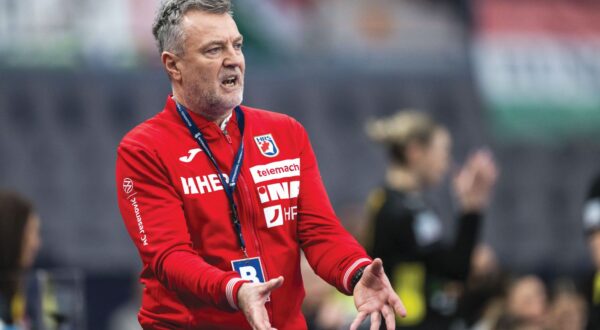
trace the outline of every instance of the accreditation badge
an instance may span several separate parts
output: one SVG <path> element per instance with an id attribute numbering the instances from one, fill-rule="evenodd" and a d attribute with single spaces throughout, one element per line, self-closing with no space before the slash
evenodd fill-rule
<path id="1" fill-rule="evenodd" d="M 238 273 L 242 279 L 250 281 L 254 283 L 264 283 L 265 281 L 264 273 L 260 257 L 253 257 L 255 258 L 250 258 L 235 260 L 231 260 L 232 269 Z M 271 299 L 267 298 L 267 302 Z"/>
<path id="2" fill-rule="evenodd" d="M 233 270 L 239 274 L 242 279 L 251 281 L 254 283 L 264 283 L 265 281 L 264 274 L 260 257 L 253 257 L 255 258 L 250 258 L 235 260 L 231 261 L 232 266 Z"/>

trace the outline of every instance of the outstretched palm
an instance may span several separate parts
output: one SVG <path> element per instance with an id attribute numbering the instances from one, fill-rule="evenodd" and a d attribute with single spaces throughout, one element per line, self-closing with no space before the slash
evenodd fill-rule
<path id="1" fill-rule="evenodd" d="M 282 286 L 284 278 L 282 276 L 270 280 L 265 283 L 243 283 L 238 292 L 238 304 L 243 313 L 253 330 L 277 330 L 271 326 L 265 304 L 271 292 L 276 289 Z"/>
<path id="2" fill-rule="evenodd" d="M 392 288 L 390 283 L 383 270 L 382 261 L 379 259 L 375 259 L 372 264 L 365 268 L 362 278 L 356 285 L 354 289 L 354 300 L 358 313 L 350 328 L 352 330 L 356 330 L 365 318 L 370 315 L 371 317 L 371 330 L 378 330 L 381 324 L 381 314 L 384 317 L 387 329 L 395 329 L 395 312 L 403 317 L 406 315 L 406 310 L 402 302 Z"/>

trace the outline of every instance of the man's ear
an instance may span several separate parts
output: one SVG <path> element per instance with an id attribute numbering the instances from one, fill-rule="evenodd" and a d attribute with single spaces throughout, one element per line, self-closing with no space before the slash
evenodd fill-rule
<path id="1" fill-rule="evenodd" d="M 180 62 L 179 64 L 180 58 L 176 55 L 165 50 L 161 55 L 161 60 L 168 74 L 172 81 L 180 81 L 181 79 Z"/>

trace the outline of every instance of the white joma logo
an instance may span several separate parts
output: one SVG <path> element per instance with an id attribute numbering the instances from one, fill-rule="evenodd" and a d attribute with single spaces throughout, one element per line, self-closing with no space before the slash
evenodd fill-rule
<path id="1" fill-rule="evenodd" d="M 196 148 L 188 151 L 188 155 L 187 156 L 183 156 L 179 158 L 180 161 L 186 163 L 190 163 L 199 152 L 203 152 L 202 151 L 200 148 Z"/>

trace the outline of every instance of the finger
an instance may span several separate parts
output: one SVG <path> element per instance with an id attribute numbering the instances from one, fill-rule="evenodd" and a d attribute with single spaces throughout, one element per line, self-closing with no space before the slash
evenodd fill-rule
<path id="1" fill-rule="evenodd" d="M 360 325 L 364 320 L 366 318 L 367 314 L 363 312 L 359 312 L 358 314 L 352 323 L 350 327 L 350 330 L 357 330 Z"/>
<path id="2" fill-rule="evenodd" d="M 493 153 L 490 148 L 486 147 L 479 150 L 479 154 L 481 154 L 483 158 L 484 158 L 487 160 L 492 160 L 494 157 Z"/>
<path id="3" fill-rule="evenodd" d="M 370 330 L 379 330 L 379 329 L 381 325 L 381 315 L 379 311 L 377 311 L 372 313 L 371 314 L 371 323 Z"/>
<path id="4" fill-rule="evenodd" d="M 397 294 L 393 293 L 392 296 L 389 301 L 395 312 L 397 314 L 404 318 L 405 316 L 406 318 L 407 311 L 403 303 Z"/>
<path id="5" fill-rule="evenodd" d="M 268 330 L 272 329 L 272 327 L 269 321 L 269 319 L 266 310 L 264 310 L 263 317 L 262 329 Z"/>
<path id="6" fill-rule="evenodd" d="M 260 330 L 270 330 L 271 326 L 269 321 L 267 312 L 265 307 L 263 305 L 258 308 L 255 308 L 252 312 L 251 317 L 252 321 L 251 323 L 255 329 Z"/>
<path id="7" fill-rule="evenodd" d="M 467 188 L 471 185 L 472 178 L 474 175 L 474 171 L 472 167 L 470 159 L 458 172 L 455 176 L 454 179 L 454 183 L 455 187 L 462 188 L 460 189 Z"/>
<path id="8" fill-rule="evenodd" d="M 272 328 L 272 327 L 269 321 L 268 320 L 264 322 L 261 328 L 262 329 L 267 330 L 271 330 Z"/>
<path id="9" fill-rule="evenodd" d="M 273 329 L 270 323 L 269 316 L 265 306 L 263 304 L 259 310 L 259 311 L 262 322 L 263 323 L 261 323 L 263 327 L 262 329 L 269 330 Z"/>
<path id="10" fill-rule="evenodd" d="M 493 155 L 492 156 L 491 152 L 486 152 L 482 158 L 482 166 L 488 173 L 491 172 L 495 172 L 496 168 L 496 166 Z"/>
<path id="11" fill-rule="evenodd" d="M 274 290 L 282 286 L 284 279 L 282 276 L 277 277 L 279 278 L 272 279 L 264 283 L 260 291 L 261 293 L 266 294 L 264 293 L 269 293 Z"/>
<path id="12" fill-rule="evenodd" d="M 478 169 L 475 161 L 472 161 L 465 169 L 462 176 L 463 182 L 464 180 L 465 187 L 472 187 L 474 181 L 478 173 Z"/>
<path id="13" fill-rule="evenodd" d="M 261 327 L 262 322 L 261 317 L 257 315 L 256 314 L 253 310 L 248 316 L 247 319 L 250 324 L 251 325 L 253 330 L 262 330 L 262 325 Z"/>
<path id="14" fill-rule="evenodd" d="M 394 312 L 402 317 L 406 317 L 407 311 L 402 301 L 398 295 L 393 289 L 388 279 L 387 284 L 387 288 L 390 293 L 388 297 L 388 299 L 387 303 L 393 308 Z"/>
<path id="15" fill-rule="evenodd" d="M 387 304 L 385 304 L 382 309 L 382 314 L 385 320 L 387 330 L 394 330 L 395 328 L 395 315 L 391 307 Z"/>
<path id="16" fill-rule="evenodd" d="M 382 260 L 379 258 L 377 258 L 371 263 L 370 268 L 371 271 L 374 276 L 378 277 L 383 273 L 383 269 Z"/>
<path id="17" fill-rule="evenodd" d="M 488 176 L 489 176 L 494 179 L 497 178 L 498 174 L 498 168 L 494 160 L 492 159 L 490 159 L 487 168 Z"/>
<path id="18" fill-rule="evenodd" d="M 489 185 L 493 184 L 495 182 L 497 175 L 497 169 L 492 157 L 486 154 L 487 155 L 483 156 L 477 169 L 478 179 L 482 181 L 484 184 Z"/>
<path id="19" fill-rule="evenodd" d="M 488 168 L 488 167 L 491 162 L 491 156 L 485 153 L 481 152 L 480 151 L 477 155 L 476 161 L 474 165 L 475 169 L 479 171 L 482 171 Z"/>

